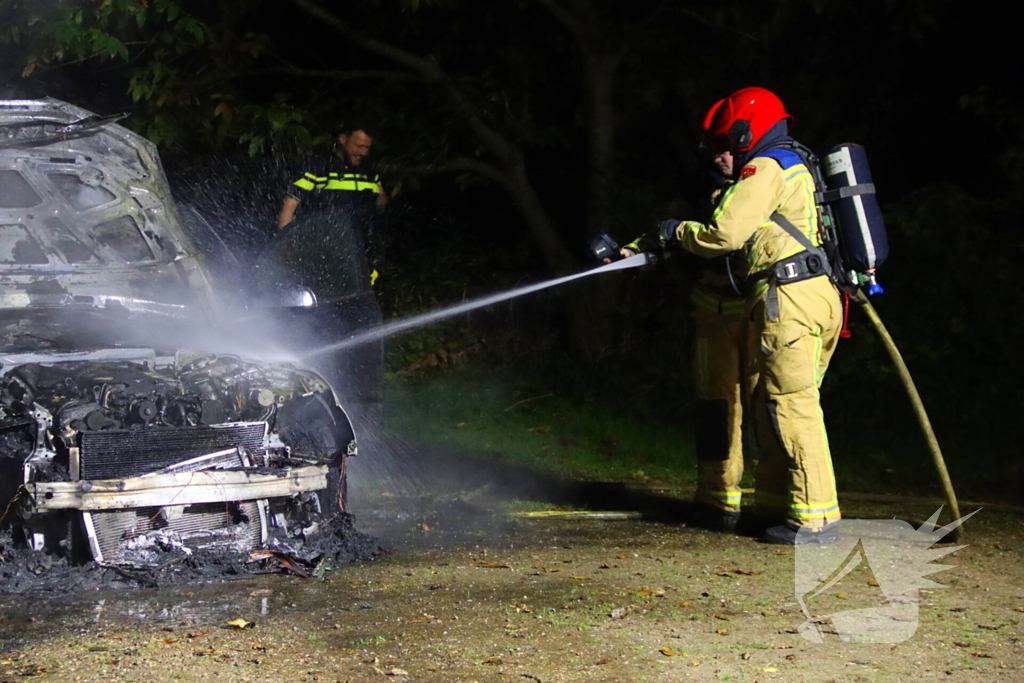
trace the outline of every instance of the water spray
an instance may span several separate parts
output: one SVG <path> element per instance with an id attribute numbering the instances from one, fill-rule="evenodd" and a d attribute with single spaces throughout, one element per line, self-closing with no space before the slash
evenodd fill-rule
<path id="1" fill-rule="evenodd" d="M 631 257 L 621 259 L 589 270 L 480 298 L 439 310 L 422 314 L 387 324 L 304 354 L 301 358 L 310 358 L 326 353 L 338 351 L 387 337 L 397 333 L 443 320 L 480 308 L 535 292 L 561 285 L 576 280 L 607 272 L 629 269 L 657 263 L 657 256 L 649 253 L 642 253 Z"/>

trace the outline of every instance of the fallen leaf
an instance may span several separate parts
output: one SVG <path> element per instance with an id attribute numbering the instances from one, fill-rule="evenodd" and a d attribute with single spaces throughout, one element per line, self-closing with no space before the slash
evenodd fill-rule
<path id="1" fill-rule="evenodd" d="M 619 607 L 612 610 L 608 615 L 613 619 L 624 619 L 628 612 L 626 608 Z"/>
<path id="2" fill-rule="evenodd" d="M 1015 611 L 1020 612 L 1024 612 L 1024 606 L 1020 606 L 1022 607 L 1017 607 L 1016 606 Z"/>
<path id="3" fill-rule="evenodd" d="M 757 570 L 745 570 L 737 568 L 733 568 L 732 572 L 737 574 L 749 576 L 758 575 L 764 572 Z"/>
<path id="4" fill-rule="evenodd" d="M 392 676 L 409 676 L 408 672 L 400 668 L 394 667 L 387 671 L 385 675 Z"/>
<path id="5" fill-rule="evenodd" d="M 773 673 L 778 671 L 778 669 L 773 667 L 768 667 L 763 669 L 764 672 Z"/>
<path id="6" fill-rule="evenodd" d="M 480 664 L 494 665 L 495 664 L 501 664 L 504 662 L 500 656 L 490 656 L 481 661 Z"/>
<path id="7" fill-rule="evenodd" d="M 715 617 L 717 619 L 727 621 L 731 621 L 731 619 L 729 616 L 722 614 L 716 614 Z"/>
<path id="8" fill-rule="evenodd" d="M 848 596 L 848 594 L 843 592 L 839 592 L 841 593 L 837 593 L 835 597 L 839 599 L 846 599 Z"/>
<path id="9" fill-rule="evenodd" d="M 678 606 L 682 608 L 684 608 L 690 606 L 691 602 L 687 600 L 680 602 Z"/>
<path id="10" fill-rule="evenodd" d="M 696 667 L 701 665 L 701 662 L 697 661 L 690 661 L 688 665 L 692 667 Z"/>
<path id="11" fill-rule="evenodd" d="M 233 627 L 233 628 L 241 630 L 255 627 L 255 622 L 250 622 L 241 618 L 236 619 L 226 623 L 225 626 Z"/>
<path id="12" fill-rule="evenodd" d="M 513 604 L 509 606 L 517 612 L 524 613 L 530 613 L 531 609 L 525 604 Z"/>
<path id="13" fill-rule="evenodd" d="M 621 555 L 616 556 L 616 559 L 629 559 L 631 555 L 625 554 Z"/>
<path id="14" fill-rule="evenodd" d="M 269 589 L 259 589 L 253 591 L 248 595 L 251 597 L 266 597 L 272 595 L 273 591 Z"/>
<path id="15" fill-rule="evenodd" d="M 992 655 L 980 652 L 971 652 L 970 654 L 975 657 L 982 658 L 994 658 Z"/>
<path id="16" fill-rule="evenodd" d="M 729 629 L 727 628 L 724 628 L 716 630 L 717 635 L 728 635 L 729 633 Z"/>
<path id="17" fill-rule="evenodd" d="M 868 580 L 867 585 L 874 587 L 879 587 L 880 585 L 876 579 L 872 578 Z"/>
<path id="18" fill-rule="evenodd" d="M 571 576 L 571 578 L 575 580 L 591 580 L 591 578 L 586 576 L 576 575 Z"/>
<path id="19" fill-rule="evenodd" d="M 675 649 L 668 647 L 664 647 L 659 650 L 662 655 L 667 656 L 674 656 L 678 653 Z"/>
<path id="20" fill-rule="evenodd" d="M 665 595 L 665 591 L 662 589 L 656 589 L 647 587 L 643 587 L 637 591 L 630 593 L 641 596 L 662 597 L 666 596 Z"/>
<path id="21" fill-rule="evenodd" d="M 30 677 L 43 675 L 49 671 L 49 669 L 43 665 L 31 664 L 16 673 L 18 675 L 24 677 Z"/>
<path id="22" fill-rule="evenodd" d="M 618 568 L 618 565 L 613 565 L 603 564 L 598 568 L 603 569 L 609 569 Z"/>
<path id="23" fill-rule="evenodd" d="M 964 648 L 966 647 L 970 647 L 970 643 L 965 642 L 961 641 L 955 641 L 953 644 L 958 647 Z"/>
<path id="24" fill-rule="evenodd" d="M 740 656 L 742 660 L 748 660 L 753 656 L 753 652 L 745 652 L 740 655 Z"/>
<path id="25" fill-rule="evenodd" d="M 170 638 L 166 638 L 162 640 L 164 644 L 173 644 L 179 642 L 178 639 Z"/>
<path id="26" fill-rule="evenodd" d="M 774 649 L 792 649 L 796 646 L 789 644 L 785 644 L 787 645 L 780 645 L 774 646 Z"/>

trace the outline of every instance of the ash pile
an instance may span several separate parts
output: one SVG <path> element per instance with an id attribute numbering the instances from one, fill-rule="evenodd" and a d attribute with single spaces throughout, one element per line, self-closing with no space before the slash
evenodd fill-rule
<path id="1" fill-rule="evenodd" d="M 188 546 L 192 539 L 182 542 L 178 539 L 166 544 L 157 544 L 146 557 L 161 561 L 155 566 L 127 564 L 103 565 L 93 562 L 75 562 L 69 553 L 32 551 L 10 526 L 0 531 L 0 591 L 11 594 L 41 594 L 64 595 L 86 591 L 122 587 L 154 588 L 203 582 L 230 580 L 265 574 L 293 574 L 313 579 L 336 567 L 375 560 L 385 552 L 378 540 L 354 529 L 354 517 L 346 513 L 339 513 L 321 522 L 317 533 L 308 537 L 272 540 L 266 548 L 248 553 L 233 552 L 223 547 L 191 550 Z"/>

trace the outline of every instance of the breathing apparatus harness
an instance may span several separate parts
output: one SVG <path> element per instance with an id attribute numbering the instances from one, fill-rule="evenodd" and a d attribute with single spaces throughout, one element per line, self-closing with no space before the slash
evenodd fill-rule
<path id="1" fill-rule="evenodd" d="M 821 230 L 821 245 L 816 245 L 789 220 L 777 211 L 768 218 L 803 246 L 802 251 L 748 277 L 748 282 L 768 278 L 767 313 L 772 319 L 778 316 L 777 287 L 827 275 L 843 295 L 844 305 L 843 337 L 851 336 L 846 328 L 850 299 L 861 286 L 866 285 L 868 294 L 876 294 L 884 291 L 875 279 L 875 268 L 883 263 L 888 254 L 888 245 L 884 225 L 863 146 L 846 143 L 835 147 L 826 155 L 825 173 L 816 155 L 809 148 L 790 138 L 756 154 L 751 158 L 768 157 L 778 162 L 784 170 L 801 163 L 809 169 L 815 188 L 814 197 Z"/>

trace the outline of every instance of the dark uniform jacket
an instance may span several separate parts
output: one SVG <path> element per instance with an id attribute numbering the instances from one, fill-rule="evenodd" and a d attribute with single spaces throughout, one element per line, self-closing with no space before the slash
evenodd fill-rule
<path id="1" fill-rule="evenodd" d="M 287 194 L 302 203 L 304 213 L 328 209 L 344 208 L 352 220 L 353 227 L 357 232 L 364 247 L 369 242 L 376 220 L 376 199 L 382 191 L 381 179 L 367 159 L 358 166 L 351 166 L 333 152 L 322 164 L 305 173 L 289 187 Z"/>

